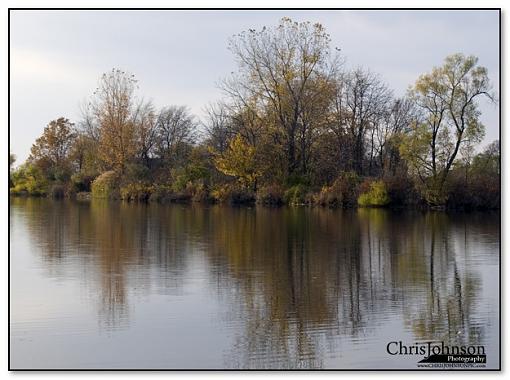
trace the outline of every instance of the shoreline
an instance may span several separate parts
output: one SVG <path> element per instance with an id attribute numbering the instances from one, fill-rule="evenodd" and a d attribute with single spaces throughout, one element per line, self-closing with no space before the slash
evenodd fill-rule
<path id="1" fill-rule="evenodd" d="M 276 203 L 269 203 L 255 200 L 250 202 L 222 202 L 214 200 L 203 200 L 183 199 L 181 198 L 169 200 L 149 200 L 126 200 L 118 198 L 112 198 L 92 197 L 90 193 L 78 195 L 60 197 L 27 195 L 13 194 L 9 194 L 9 203 L 11 198 L 24 199 L 47 199 L 57 201 L 63 201 L 68 200 L 87 203 L 95 201 L 99 201 L 115 203 L 135 204 L 174 205 L 190 205 L 197 204 L 207 206 L 211 206 L 215 205 L 236 208 L 250 208 L 256 206 L 260 206 L 271 209 L 278 209 L 287 207 L 292 208 L 326 209 L 333 210 L 341 210 L 374 209 L 396 211 L 425 211 L 448 212 L 485 212 L 489 213 L 496 212 L 500 212 L 501 208 L 452 207 L 444 206 L 432 206 L 424 204 L 390 205 L 382 206 L 339 205 L 326 205 L 312 202 L 308 203 L 288 203 L 284 202 Z"/>

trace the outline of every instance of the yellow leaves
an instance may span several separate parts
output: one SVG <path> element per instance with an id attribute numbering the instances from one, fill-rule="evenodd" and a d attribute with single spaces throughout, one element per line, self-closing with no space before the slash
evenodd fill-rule
<path id="1" fill-rule="evenodd" d="M 92 106 L 92 111 L 97 121 L 99 128 L 99 138 L 98 155 L 105 165 L 106 169 L 113 169 L 122 172 L 127 161 L 135 155 L 136 151 L 136 142 L 134 113 L 134 92 L 136 85 L 136 80 L 133 75 L 118 69 L 115 69 L 103 75 L 99 83 Z"/>
<path id="2" fill-rule="evenodd" d="M 102 160 L 107 164 L 108 168 L 114 169 L 122 171 L 128 159 L 134 156 L 136 150 L 135 141 L 135 131 L 134 124 L 128 121 L 126 122 L 114 123 L 105 122 L 101 124 L 101 132 L 99 146 L 99 154 Z"/>
<path id="3" fill-rule="evenodd" d="M 447 57 L 442 66 L 433 68 L 431 72 L 420 76 L 411 90 L 410 94 L 415 102 L 422 110 L 423 125 L 419 125 L 411 130 L 411 134 L 404 140 L 400 150 L 401 155 L 413 166 L 420 168 L 422 172 L 432 171 L 434 176 L 438 173 L 444 173 L 441 180 L 444 182 L 451 167 L 454 163 L 459 150 L 481 140 L 484 135 L 484 127 L 479 121 L 480 114 L 476 97 L 487 96 L 492 99 L 489 94 L 490 86 L 486 68 L 477 66 L 478 59 L 474 56 L 466 56 L 462 54 L 454 54 Z"/>
<path id="4" fill-rule="evenodd" d="M 257 167 L 256 158 L 255 160 L 256 152 L 255 147 L 249 144 L 241 135 L 238 134 L 230 140 L 227 150 L 221 154 L 213 152 L 215 165 L 218 171 L 228 176 L 235 177 L 245 187 L 251 187 L 255 184 L 256 180 L 261 174 Z"/>
<path id="5" fill-rule="evenodd" d="M 425 123 L 419 123 L 412 126 L 410 133 L 403 135 L 401 143 L 399 147 L 399 151 L 402 157 L 413 167 L 418 167 L 422 165 L 425 160 L 426 162 L 430 146 L 431 134 Z"/>
<path id="6" fill-rule="evenodd" d="M 284 79 L 287 83 L 291 83 L 294 79 L 298 77 L 297 73 L 291 70 L 289 70 L 284 72 Z"/>

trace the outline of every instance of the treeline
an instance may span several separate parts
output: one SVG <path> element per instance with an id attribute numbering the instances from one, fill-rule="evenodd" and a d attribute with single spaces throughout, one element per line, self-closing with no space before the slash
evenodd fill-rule
<path id="1" fill-rule="evenodd" d="M 116 69 L 102 75 L 90 101 L 84 106 L 82 120 L 75 124 L 63 117 L 50 122 L 33 146 L 28 161 L 10 173 L 11 194 L 93 197 L 117 198 L 132 201 L 192 201 L 280 204 L 316 204 L 332 206 L 386 206 L 421 205 L 461 208 L 500 208 L 500 163 L 499 140 L 492 143 L 482 153 L 474 154 L 484 135 L 484 126 L 480 123 L 478 102 L 482 97 L 495 102 L 486 68 L 479 65 L 477 57 L 455 54 L 447 57 L 442 65 L 419 77 L 403 98 L 397 98 L 380 76 L 364 68 L 345 70 L 338 49 L 331 49 L 329 36 L 321 24 L 298 23 L 284 17 L 276 27 L 245 31 L 232 37 L 228 45 L 238 65 L 238 70 L 220 83 L 225 98 L 207 107 L 207 118 L 201 122 L 185 107 L 170 106 L 160 109 L 136 96 L 137 82 L 132 74 Z"/>

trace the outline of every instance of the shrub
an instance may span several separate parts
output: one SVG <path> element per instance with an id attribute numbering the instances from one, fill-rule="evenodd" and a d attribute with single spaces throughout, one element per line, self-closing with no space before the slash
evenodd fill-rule
<path id="1" fill-rule="evenodd" d="M 25 164 L 12 173 L 12 186 L 10 189 L 10 195 L 43 196 L 47 195 L 48 190 L 48 182 L 42 173 L 40 169 L 30 164 Z"/>
<path id="2" fill-rule="evenodd" d="M 389 198 L 390 198 L 390 204 L 393 206 L 401 206 L 409 204 L 416 204 L 421 200 L 415 188 L 411 179 L 405 176 L 392 176 L 384 179 Z"/>
<path id="3" fill-rule="evenodd" d="M 360 180 L 359 176 L 353 172 L 344 172 L 335 180 L 331 186 L 324 186 L 319 194 L 315 199 L 315 202 L 325 206 L 335 207 L 338 206 L 352 206 L 356 204 L 358 192 L 359 192 Z"/>
<path id="4" fill-rule="evenodd" d="M 53 180 L 57 182 L 58 183 L 64 183 L 68 182 L 71 176 L 71 169 L 68 167 L 63 166 L 65 167 L 57 167 L 49 168 L 46 174 L 48 178 Z"/>
<path id="5" fill-rule="evenodd" d="M 91 188 L 92 193 L 92 197 L 97 198 L 110 198 L 114 199 L 119 197 L 119 184 L 118 186 L 119 179 L 118 175 L 113 171 L 107 171 L 98 176 L 92 183 Z"/>
<path id="6" fill-rule="evenodd" d="M 309 177 L 308 176 L 293 174 L 286 179 L 286 183 L 289 188 L 295 187 L 296 186 L 301 185 L 305 187 L 309 187 L 311 182 Z"/>
<path id="7" fill-rule="evenodd" d="M 422 197 L 426 202 L 429 206 L 433 207 L 444 208 L 448 200 L 448 194 L 446 188 L 439 185 L 437 180 L 435 181 L 430 178 L 427 180 L 428 184 L 421 188 Z"/>
<path id="8" fill-rule="evenodd" d="M 166 200 L 175 203 L 186 203 L 191 201 L 192 199 L 192 195 L 189 193 L 185 191 L 181 192 L 176 192 L 172 193 L 168 199 Z"/>
<path id="9" fill-rule="evenodd" d="M 332 207 L 341 205 L 342 201 L 341 195 L 336 190 L 334 186 L 323 186 L 321 190 L 314 198 L 314 203 L 324 206 L 332 206 Z"/>
<path id="10" fill-rule="evenodd" d="M 128 163 L 125 168 L 124 179 L 132 183 L 143 182 L 149 181 L 151 179 L 150 170 L 144 165 L 136 163 Z"/>
<path id="11" fill-rule="evenodd" d="M 71 183 L 73 187 L 76 192 L 90 192 L 91 188 L 91 185 L 95 177 L 95 176 L 91 175 L 87 175 L 80 173 L 76 173 L 71 176 Z"/>
<path id="12" fill-rule="evenodd" d="M 173 192 L 170 185 L 160 184 L 154 186 L 153 190 L 149 198 L 150 201 L 153 201 L 162 202 L 170 199 L 171 195 L 173 195 Z"/>
<path id="13" fill-rule="evenodd" d="M 54 183 L 51 187 L 49 194 L 50 194 L 52 198 L 60 199 L 65 197 L 66 193 L 66 189 L 64 185 L 60 183 Z"/>
<path id="14" fill-rule="evenodd" d="M 142 183 L 132 183 L 121 187 L 120 192 L 120 199 L 128 201 L 148 201 L 154 189 L 153 186 Z"/>
<path id="15" fill-rule="evenodd" d="M 365 207 L 382 207 L 388 205 L 390 201 L 387 191 L 386 186 L 384 182 L 379 180 L 380 181 L 375 181 L 370 184 L 370 190 L 361 194 L 358 199 L 358 205 Z"/>
<path id="16" fill-rule="evenodd" d="M 271 185 L 267 186 L 260 189 L 257 194 L 257 202 L 268 205 L 282 205 L 284 202 L 284 190 L 280 185 L 276 184 Z"/>
<path id="17" fill-rule="evenodd" d="M 182 173 L 184 174 L 175 175 L 174 180 L 172 184 L 172 190 L 175 192 L 180 192 L 185 190 L 190 180 L 186 173 Z"/>
<path id="18" fill-rule="evenodd" d="M 198 183 L 196 184 L 188 184 L 187 189 L 186 187 L 186 192 L 192 196 L 192 200 L 196 202 L 206 202 L 210 201 L 210 196 L 208 186 L 203 183 Z"/>
<path id="19" fill-rule="evenodd" d="M 364 180 L 360 182 L 357 188 L 357 193 L 356 202 L 357 204 L 357 199 L 361 194 L 370 192 L 372 183 L 377 179 L 367 177 L 369 178 L 365 178 Z"/>
<path id="20" fill-rule="evenodd" d="M 153 187 L 149 199 L 150 201 L 157 202 L 166 203 L 164 202 L 173 203 L 179 203 L 188 202 L 192 200 L 193 195 L 190 191 L 185 189 L 184 191 L 176 192 L 173 190 L 173 186 L 168 184 L 159 184 L 154 186 Z"/>
<path id="21" fill-rule="evenodd" d="M 499 209 L 501 205 L 501 196 L 500 189 L 499 178 L 495 177 L 491 177 L 484 180 L 477 181 L 472 183 L 472 191 L 475 196 L 475 208 L 482 209 Z"/>
<path id="22" fill-rule="evenodd" d="M 464 178 L 452 178 L 449 185 L 448 196 L 448 200 L 446 206 L 450 209 L 465 209 L 469 210 L 474 209 L 496 209 L 500 208 L 500 193 L 499 178 L 496 176 L 480 176 L 475 179 L 471 179 L 467 184 Z"/>
<path id="23" fill-rule="evenodd" d="M 253 204 L 255 201 L 255 197 L 254 193 L 236 184 L 225 184 L 215 189 L 211 193 L 213 200 L 223 203 L 228 203 L 236 205 L 241 204 Z"/>
<path id="24" fill-rule="evenodd" d="M 301 205 L 309 203 L 309 200 L 307 188 L 304 185 L 300 184 L 291 187 L 285 191 L 284 196 L 284 200 L 286 204 L 293 205 Z"/>

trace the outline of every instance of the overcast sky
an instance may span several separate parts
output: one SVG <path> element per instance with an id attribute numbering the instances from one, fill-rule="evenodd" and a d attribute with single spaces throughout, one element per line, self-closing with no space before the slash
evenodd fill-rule
<path id="1" fill-rule="evenodd" d="M 218 81 L 235 69 L 233 57 L 226 47 L 229 36 L 247 29 L 275 25 L 281 17 L 288 16 L 298 21 L 321 22 L 331 35 L 332 45 L 340 48 L 348 67 L 364 66 L 380 74 L 397 95 L 403 95 L 408 87 L 421 74 L 442 63 L 445 56 L 457 52 L 478 55 L 480 64 L 488 68 L 495 90 L 498 90 L 499 76 L 498 39 L 498 11 L 388 11 L 12 11 L 10 31 L 11 86 L 10 151 L 17 155 L 19 164 L 27 158 L 32 144 L 50 120 L 64 116 L 76 122 L 80 119 L 79 104 L 92 94 L 100 74 L 115 67 L 134 73 L 139 81 L 139 94 L 157 106 L 172 105 L 187 105 L 197 117 L 202 118 L 204 106 L 223 96 L 217 86 Z M 485 144 L 499 138 L 498 107 L 484 102 L 481 106 L 486 132 Z"/>

